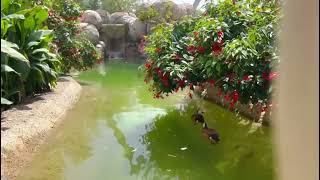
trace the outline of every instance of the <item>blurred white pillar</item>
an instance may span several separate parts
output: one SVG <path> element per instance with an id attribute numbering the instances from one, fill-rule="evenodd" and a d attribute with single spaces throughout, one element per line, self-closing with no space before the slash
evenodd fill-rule
<path id="1" fill-rule="evenodd" d="M 280 70 L 281 76 L 279 81 L 280 85 L 279 110 L 274 121 L 278 155 L 280 180 L 314 180 L 319 179 L 319 98 L 319 42 L 318 38 L 319 28 L 319 4 L 319 0 L 309 0 L 305 1 L 299 0 L 286 0 L 284 10 L 284 18 L 282 32 L 280 39 L 281 57 L 281 65 Z"/>

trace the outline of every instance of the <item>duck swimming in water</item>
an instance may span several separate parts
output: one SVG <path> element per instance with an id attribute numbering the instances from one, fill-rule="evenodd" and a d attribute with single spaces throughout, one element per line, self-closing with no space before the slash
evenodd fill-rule
<path id="1" fill-rule="evenodd" d="M 192 120 L 194 123 L 194 124 L 199 123 L 204 123 L 205 121 L 204 122 L 204 117 L 203 116 L 204 112 L 200 112 L 198 109 L 197 113 L 196 113 L 191 116 Z"/>
<path id="2" fill-rule="evenodd" d="M 219 135 L 216 130 L 213 129 L 208 127 L 205 121 L 203 124 L 202 133 L 202 135 L 207 138 L 212 142 L 210 143 L 219 143 L 220 139 Z"/>

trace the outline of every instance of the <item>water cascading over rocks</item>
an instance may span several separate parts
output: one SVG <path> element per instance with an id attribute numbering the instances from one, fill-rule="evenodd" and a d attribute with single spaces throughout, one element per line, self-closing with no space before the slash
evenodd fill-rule
<path id="1" fill-rule="evenodd" d="M 79 26 L 82 31 L 82 35 L 93 43 L 100 50 L 104 57 L 120 59 L 126 58 L 128 59 L 144 57 L 139 53 L 138 46 L 141 39 L 144 36 L 150 33 L 152 29 L 156 24 L 161 23 L 160 21 L 142 21 L 136 16 L 141 12 L 152 8 L 157 11 L 157 19 L 166 19 L 172 21 L 176 21 L 186 15 L 190 15 L 194 13 L 192 5 L 184 3 L 185 4 L 177 4 L 170 0 L 163 0 L 161 1 L 157 1 L 151 4 L 147 3 L 141 4 L 137 9 L 136 14 L 124 12 L 117 12 L 110 14 L 106 10 L 100 9 L 95 11 L 91 10 L 86 10 L 83 15 L 81 24 Z"/>

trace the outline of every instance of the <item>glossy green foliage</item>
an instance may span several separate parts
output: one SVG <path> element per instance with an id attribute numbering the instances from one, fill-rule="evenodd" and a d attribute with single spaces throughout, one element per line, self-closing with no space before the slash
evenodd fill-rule
<path id="1" fill-rule="evenodd" d="M 257 103 L 262 104 L 262 111 L 265 111 L 267 104 L 271 103 L 271 98 L 274 90 L 270 82 L 280 75 L 274 69 L 279 65 L 278 49 L 275 43 L 277 33 L 278 23 L 281 16 L 279 6 L 273 1 L 250 0 L 233 4 L 232 1 L 221 1 L 216 5 L 209 3 L 206 4 L 206 10 L 201 16 L 195 17 L 188 17 L 172 25 L 159 25 L 147 39 L 148 41 L 145 51 L 150 59 L 145 63 L 146 82 L 152 81 L 151 87 L 157 98 L 162 97 L 163 94 L 172 93 L 187 87 L 193 90 L 194 86 L 205 86 L 209 85 L 214 86 L 220 89 L 219 95 L 225 97 L 225 102 L 232 106 L 239 101 L 244 104 L 251 103 L 255 104 Z"/>
<path id="2" fill-rule="evenodd" d="M 2 97 L 10 100 L 13 102 L 20 102 L 23 97 L 48 90 L 56 84 L 57 77 L 57 73 L 59 66 L 59 62 L 55 54 L 51 53 L 49 49 L 49 46 L 53 38 L 52 30 L 47 30 L 47 28 L 44 24 L 48 16 L 48 9 L 43 6 L 36 6 L 26 9 L 21 9 L 26 6 L 26 4 L 22 5 L 12 0 L 8 5 L 6 9 L 3 9 L 1 20 L 1 81 L 1 93 Z M 3 12 L 12 12 L 10 11 L 15 10 L 14 14 L 6 14 Z"/>

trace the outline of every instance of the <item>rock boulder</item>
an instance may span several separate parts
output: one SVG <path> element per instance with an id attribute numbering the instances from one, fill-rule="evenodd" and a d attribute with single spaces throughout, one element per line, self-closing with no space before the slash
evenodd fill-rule
<path id="1" fill-rule="evenodd" d="M 91 24 L 95 26 L 96 26 L 97 29 L 100 29 L 101 26 L 103 21 L 102 20 L 102 19 L 98 12 L 91 10 L 86 10 L 83 15 L 82 22 Z"/>
<path id="2" fill-rule="evenodd" d="M 80 22 L 79 27 L 81 30 L 81 35 L 82 35 L 95 45 L 98 43 L 99 39 L 99 33 L 97 29 L 94 25 L 86 23 L 81 23 Z"/>

